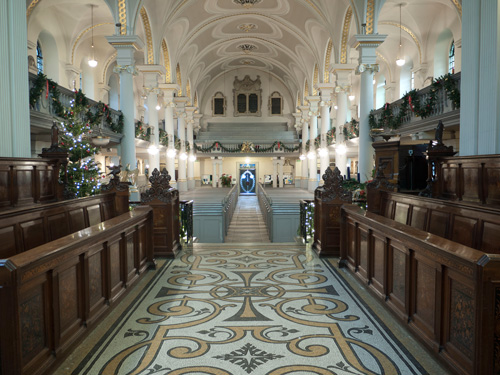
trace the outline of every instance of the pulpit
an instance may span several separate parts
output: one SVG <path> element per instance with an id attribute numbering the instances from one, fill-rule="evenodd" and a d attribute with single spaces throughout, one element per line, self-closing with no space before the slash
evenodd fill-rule
<path id="1" fill-rule="evenodd" d="M 175 252 L 181 249 L 179 241 L 180 228 L 179 215 L 179 191 L 169 185 L 171 178 L 166 169 L 163 169 L 161 173 L 155 168 L 150 178 L 151 187 L 146 192 L 141 194 L 141 204 L 150 206 L 153 210 L 153 250 L 155 256 L 174 256 Z"/>
<path id="2" fill-rule="evenodd" d="M 339 170 L 336 166 L 335 170 L 327 168 L 323 177 L 324 185 L 315 189 L 314 202 L 315 206 L 314 217 L 314 224 L 315 230 L 313 248 L 322 256 L 339 256 L 340 252 L 341 208 L 343 204 L 352 202 L 352 193 L 343 187 L 343 178 Z"/>

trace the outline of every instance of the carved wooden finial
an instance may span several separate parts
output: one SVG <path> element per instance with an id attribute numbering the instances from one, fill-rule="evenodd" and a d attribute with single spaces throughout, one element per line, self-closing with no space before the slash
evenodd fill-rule
<path id="1" fill-rule="evenodd" d="M 339 169 L 337 167 L 333 170 L 328 167 L 322 177 L 324 182 L 325 182 L 323 186 L 318 187 L 315 191 L 315 197 L 319 198 L 323 201 L 328 201 L 336 199 L 351 203 L 352 199 L 352 193 L 343 187 L 343 178 Z"/>
<path id="2" fill-rule="evenodd" d="M 149 179 L 152 187 L 145 192 L 141 194 L 141 202 L 145 203 L 157 199 L 163 202 L 170 202 L 172 198 L 177 192 L 177 190 L 171 187 L 170 183 L 171 177 L 168 173 L 168 171 L 164 168 L 161 173 L 155 168 L 152 173 Z"/>

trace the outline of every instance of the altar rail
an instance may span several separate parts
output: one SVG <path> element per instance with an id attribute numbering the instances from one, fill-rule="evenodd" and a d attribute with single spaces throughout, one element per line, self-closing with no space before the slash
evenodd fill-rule
<path id="1" fill-rule="evenodd" d="M 445 89 L 442 87 L 437 90 L 436 105 L 429 117 L 423 119 L 415 115 L 413 111 L 408 111 L 406 116 L 403 117 L 401 127 L 397 130 L 398 134 L 407 134 L 422 131 L 428 131 L 434 129 L 438 120 L 442 120 L 446 126 L 453 125 L 458 125 L 460 122 L 460 110 L 454 107 L 452 102 L 448 97 Z M 429 97 L 432 86 L 429 86 L 417 91 L 420 103 L 425 103 Z M 394 102 L 390 103 L 394 117 L 398 116 L 403 99 L 399 99 Z M 455 80 L 457 89 L 460 90 L 461 86 L 461 72 L 452 75 L 452 79 Z M 376 121 L 379 122 L 383 112 L 383 107 L 373 112 Z"/>
<path id="2" fill-rule="evenodd" d="M 149 265 L 154 265 L 152 249 L 152 208 L 145 206 L 69 235 L 9 258 L 0 260 L 0 323 L 1 373 L 12 375 L 33 375 L 48 374 L 71 350 L 73 344 L 84 337 L 130 288 Z"/>

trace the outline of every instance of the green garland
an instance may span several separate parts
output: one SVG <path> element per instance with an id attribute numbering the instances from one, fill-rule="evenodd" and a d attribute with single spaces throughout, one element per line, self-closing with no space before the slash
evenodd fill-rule
<path id="1" fill-rule="evenodd" d="M 353 118 L 350 122 L 346 123 L 343 127 L 343 131 L 344 139 L 347 140 L 354 138 L 359 137 L 359 121 Z"/>
<path id="2" fill-rule="evenodd" d="M 124 118 L 121 112 L 117 122 L 114 122 L 111 117 L 111 111 L 109 107 L 103 103 L 100 102 L 93 106 L 90 105 L 88 99 L 81 90 L 79 90 L 75 92 L 74 105 L 85 109 L 84 117 L 92 126 L 98 126 L 100 123 L 103 116 L 105 116 L 105 121 L 111 130 L 116 133 L 123 133 Z M 57 83 L 49 79 L 43 73 L 39 73 L 33 84 L 33 86 L 30 90 L 30 95 L 29 102 L 32 109 L 39 100 L 44 90 L 48 84 L 49 94 L 52 100 L 52 106 L 56 115 L 66 120 L 70 114 L 68 109 L 64 107 L 60 100 L 60 93 Z M 93 108 L 95 110 L 95 114 L 91 113 Z"/>
<path id="3" fill-rule="evenodd" d="M 204 147 L 198 146 L 195 142 L 194 147 L 198 152 L 210 152 L 216 149 L 220 149 L 225 152 L 230 153 L 240 153 L 242 149 L 243 143 L 233 147 L 225 147 L 220 141 L 215 141 L 209 146 Z M 284 149 L 285 151 L 292 152 L 299 150 L 301 146 L 300 144 L 296 146 L 288 146 L 280 141 L 274 141 L 271 146 L 262 149 L 260 145 L 255 145 L 253 151 L 256 153 L 271 152 L 276 146 L 279 149 Z M 187 148 L 189 144 L 187 143 L 186 147 L 186 151 L 190 151 Z"/>
<path id="4" fill-rule="evenodd" d="M 151 140 L 150 139 L 151 131 L 149 127 L 147 128 L 144 127 L 144 123 L 140 120 L 135 123 L 135 138 L 140 139 L 147 141 Z"/>
<path id="5" fill-rule="evenodd" d="M 388 129 L 398 129 L 401 125 L 404 117 L 407 116 L 410 110 L 418 117 L 425 118 L 431 116 L 435 109 L 437 98 L 437 93 L 439 89 L 443 88 L 446 92 L 453 105 L 454 109 L 460 108 L 460 91 L 456 88 L 456 83 L 451 74 L 447 74 L 436 79 L 432 83 L 426 100 L 422 103 L 417 90 L 412 90 L 403 96 L 401 105 L 399 105 L 399 112 L 397 116 L 393 115 L 394 104 L 387 103 L 378 110 L 382 110 L 378 122 L 375 118 L 374 111 L 370 112 L 368 120 L 371 129 L 381 128 Z"/>

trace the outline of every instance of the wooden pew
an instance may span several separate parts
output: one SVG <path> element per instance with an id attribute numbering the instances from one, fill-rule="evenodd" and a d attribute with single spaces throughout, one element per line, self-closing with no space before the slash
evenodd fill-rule
<path id="1" fill-rule="evenodd" d="M 477 375 L 499 373 L 500 367 L 500 315 L 500 254 L 489 254 L 379 215 L 364 211 L 352 205 L 344 205 L 342 212 L 341 262 L 348 265 L 349 269 L 361 280 L 366 283 L 369 289 L 405 324 L 433 351 L 458 374 Z"/>

